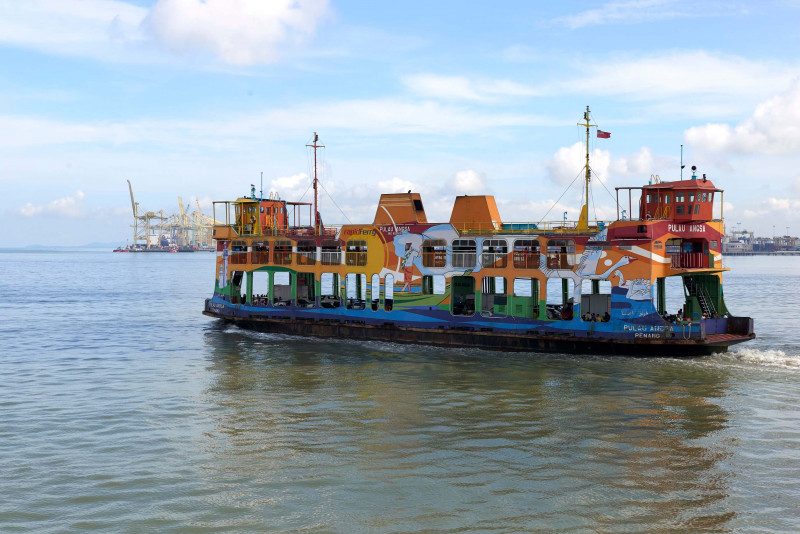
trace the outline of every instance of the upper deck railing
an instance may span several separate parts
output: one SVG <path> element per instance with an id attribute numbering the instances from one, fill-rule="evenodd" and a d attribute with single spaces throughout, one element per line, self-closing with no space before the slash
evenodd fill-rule
<path id="1" fill-rule="evenodd" d="M 536 223 L 528 222 L 484 223 L 469 222 L 465 223 L 451 223 L 457 232 L 462 235 L 486 235 L 511 234 L 596 234 L 608 226 L 611 222 L 601 221 L 594 222 L 587 227 L 580 229 L 577 221 L 545 221 Z"/>
<path id="2" fill-rule="evenodd" d="M 249 218 L 241 212 L 236 213 L 236 205 L 248 204 L 251 202 L 214 201 L 212 205 L 214 219 L 217 220 L 218 211 L 222 218 L 215 224 L 215 235 L 220 235 L 216 229 L 232 228 L 236 236 L 277 236 L 281 235 L 302 237 L 307 236 L 311 237 L 320 236 L 335 237 L 339 232 L 341 225 L 332 225 L 315 227 L 314 225 L 260 225 L 260 214 L 255 214 Z"/>

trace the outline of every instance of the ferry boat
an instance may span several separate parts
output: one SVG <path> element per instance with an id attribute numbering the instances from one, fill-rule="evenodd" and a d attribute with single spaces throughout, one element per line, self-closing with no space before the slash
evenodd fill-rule
<path id="1" fill-rule="evenodd" d="M 372 223 L 325 226 L 317 208 L 317 149 L 322 148 L 316 132 L 310 145 L 314 152 L 313 203 L 287 201 L 274 194 L 262 199 L 251 186 L 250 196 L 215 203 L 216 279 L 213 296 L 205 301 L 204 314 L 249 329 L 293 335 L 519 351 L 689 356 L 720 352 L 755 337 L 752 318 L 732 315 L 723 298 L 721 254 L 723 192 L 703 175 L 671 182 L 656 180 L 641 186 L 616 188 L 618 219 L 608 222 L 588 220 L 590 172 L 588 149 L 591 121 L 588 106 L 580 125 L 586 128 L 585 200 L 578 222 L 503 222 L 493 196 L 457 196 L 448 222 L 428 222 L 420 193 L 382 194 Z M 667 310 L 667 289 L 682 291 L 680 310 Z"/>

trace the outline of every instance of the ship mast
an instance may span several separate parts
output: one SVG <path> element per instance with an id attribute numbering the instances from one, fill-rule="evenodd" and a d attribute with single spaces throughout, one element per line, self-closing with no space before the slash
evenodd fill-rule
<path id="1" fill-rule="evenodd" d="M 590 123 L 590 110 L 588 105 L 584 114 L 584 123 L 578 123 L 579 126 L 584 126 L 586 129 L 586 152 L 585 175 L 585 203 L 582 208 L 577 227 L 577 231 L 584 231 L 588 230 L 589 191 L 591 177 L 591 173 L 589 161 L 589 147 L 590 127 L 596 127 L 596 125 Z"/>
<path id="2" fill-rule="evenodd" d="M 324 148 L 324 145 L 319 145 L 317 144 L 319 140 L 316 132 L 314 132 L 313 143 L 305 146 L 314 148 L 314 174 L 313 179 L 314 201 L 314 226 L 316 235 L 320 232 L 320 225 L 318 207 L 318 188 L 317 165 L 317 148 Z"/>

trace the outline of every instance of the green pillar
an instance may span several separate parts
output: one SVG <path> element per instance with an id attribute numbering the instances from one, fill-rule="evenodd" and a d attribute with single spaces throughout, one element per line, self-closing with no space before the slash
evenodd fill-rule
<path id="1" fill-rule="evenodd" d="M 664 314 L 666 312 L 665 283 L 665 279 L 665 277 L 657 278 L 657 310 L 660 314 Z"/>
<path id="2" fill-rule="evenodd" d="M 600 292 L 600 281 L 598 280 L 592 280 L 591 283 L 592 293 L 595 294 L 599 294 Z"/>
<path id="3" fill-rule="evenodd" d="M 568 303 L 569 293 L 569 279 L 565 278 L 562 278 L 562 305 L 566 305 Z"/>
<path id="4" fill-rule="evenodd" d="M 252 301 L 253 278 L 253 272 L 246 272 L 246 296 L 248 304 L 252 304 L 253 300 Z"/>

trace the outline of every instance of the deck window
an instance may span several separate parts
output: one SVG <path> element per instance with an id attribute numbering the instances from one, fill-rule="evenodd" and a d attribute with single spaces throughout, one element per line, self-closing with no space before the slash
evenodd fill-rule
<path id="1" fill-rule="evenodd" d="M 273 273 L 273 306 L 288 306 L 292 304 L 291 300 L 292 296 L 291 285 L 291 273 L 285 271 Z"/>
<path id="2" fill-rule="evenodd" d="M 233 241 L 231 245 L 231 249 L 230 258 L 229 262 L 234 265 L 247 263 L 247 251 L 248 249 L 246 241 Z"/>
<path id="3" fill-rule="evenodd" d="M 341 265 L 341 244 L 337 241 L 323 241 L 321 248 L 321 261 L 322 265 Z"/>
<path id="4" fill-rule="evenodd" d="M 297 306 L 302 307 L 311 308 L 316 306 L 316 282 L 314 273 L 297 273 L 296 277 L 297 281 L 297 287 L 296 291 L 297 301 Z"/>
<path id="5" fill-rule="evenodd" d="M 476 264 L 476 257 L 477 251 L 475 239 L 454 239 L 452 247 L 452 262 L 454 268 L 458 268 L 473 269 Z"/>
<path id="6" fill-rule="evenodd" d="M 518 239 L 514 241 L 513 256 L 513 263 L 515 268 L 522 269 L 538 269 L 540 258 L 540 246 L 538 240 L 528 239 Z"/>
<path id="7" fill-rule="evenodd" d="M 242 235 L 257 234 L 259 233 L 258 216 L 258 211 L 256 203 L 235 204 L 236 231 Z"/>
<path id="8" fill-rule="evenodd" d="M 274 263 L 277 265 L 291 265 L 292 261 L 292 245 L 291 241 L 285 240 L 275 241 L 274 250 Z"/>
<path id="9" fill-rule="evenodd" d="M 244 278 L 244 271 L 232 271 L 230 281 L 231 301 L 234 305 L 242 302 L 243 297 L 246 298 L 246 294 L 242 294 L 242 282 Z"/>
<path id="10" fill-rule="evenodd" d="M 346 266 L 366 266 L 367 262 L 367 244 L 366 240 L 348 240 L 346 246 Z"/>
<path id="11" fill-rule="evenodd" d="M 513 282 L 513 297 L 511 314 L 516 317 L 533 318 L 538 317 L 539 311 L 539 280 L 534 278 L 515 278 Z"/>
<path id="12" fill-rule="evenodd" d="M 251 258 L 251 263 L 256 264 L 264 265 L 270 263 L 270 245 L 269 241 L 265 241 L 261 242 L 254 242 L 252 247 Z"/>
<path id="13" fill-rule="evenodd" d="M 471 316 L 475 314 L 475 279 L 470 276 L 453 276 L 451 280 L 451 290 L 452 294 L 451 303 L 451 311 L 452 315 Z"/>
<path id="14" fill-rule="evenodd" d="M 424 267 L 431 267 L 438 268 L 445 267 L 446 263 L 447 248 L 446 241 L 442 239 L 429 239 L 422 242 L 422 262 Z"/>
<path id="15" fill-rule="evenodd" d="M 366 306 L 367 279 L 366 274 L 360 273 L 347 273 L 346 278 L 346 307 L 349 309 L 354 309 L 363 310 Z"/>
<path id="16" fill-rule="evenodd" d="M 393 307 L 394 278 L 393 274 L 387 274 L 385 278 L 384 299 L 384 307 L 385 311 L 392 311 Z"/>
<path id="17" fill-rule="evenodd" d="M 611 305 L 611 282 L 603 280 L 582 280 L 580 317 L 582 321 L 605 322 L 610 321 Z"/>
<path id="18" fill-rule="evenodd" d="M 501 277 L 484 277 L 482 280 L 481 297 L 481 314 L 487 316 L 503 316 L 507 315 L 507 306 L 506 283 L 505 278 Z"/>
<path id="19" fill-rule="evenodd" d="M 664 197 L 664 203 L 669 205 L 671 197 L 670 194 L 665 194 Z"/>
<path id="20" fill-rule="evenodd" d="M 298 265 L 316 265 L 316 245 L 314 241 L 299 241 L 297 245 L 297 261 Z"/>
<path id="21" fill-rule="evenodd" d="M 441 295 L 445 294 L 446 290 L 446 283 L 444 275 L 424 275 L 422 278 L 422 293 L 428 295 L 432 294 Z"/>
<path id="22" fill-rule="evenodd" d="M 684 211 L 684 205 L 682 204 L 678 204 L 676 207 L 676 215 L 683 215 Z"/>
<path id="23" fill-rule="evenodd" d="M 552 320 L 571 320 L 573 315 L 574 291 L 574 283 L 571 279 L 565 278 L 550 278 L 547 280 L 546 293 L 546 318 Z"/>
<path id="24" fill-rule="evenodd" d="M 377 311 L 379 306 L 380 298 L 380 278 L 378 274 L 373 274 L 371 280 L 370 296 L 371 302 L 370 301 L 372 311 Z"/>
<path id="25" fill-rule="evenodd" d="M 697 215 L 699 213 L 700 205 L 701 204 L 696 204 L 695 207 L 694 214 Z"/>
<path id="26" fill-rule="evenodd" d="M 679 192 L 675 194 L 675 201 L 676 203 L 680 203 L 684 202 L 685 199 L 684 194 L 683 192 Z"/>
<path id="27" fill-rule="evenodd" d="M 570 269 L 574 263 L 575 244 L 573 240 L 554 239 L 548 241 L 547 250 L 547 266 L 551 269 Z"/>
<path id="28" fill-rule="evenodd" d="M 255 306 L 267 306 L 269 299 L 269 285 L 270 273 L 266 271 L 254 271 L 252 274 L 252 304 Z"/>
<path id="29" fill-rule="evenodd" d="M 320 278 L 320 306 L 326 308 L 338 308 L 341 302 L 339 295 L 339 273 L 323 272 Z"/>
<path id="30" fill-rule="evenodd" d="M 507 266 L 508 245 L 505 239 L 485 239 L 482 244 L 482 256 L 481 261 L 483 266 L 487 268 L 503 268 Z"/>

